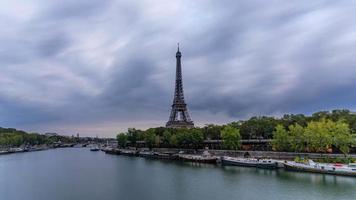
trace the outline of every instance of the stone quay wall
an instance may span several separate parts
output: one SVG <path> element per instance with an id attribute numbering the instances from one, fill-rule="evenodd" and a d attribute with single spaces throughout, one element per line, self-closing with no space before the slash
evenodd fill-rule
<path id="1" fill-rule="evenodd" d="M 263 151 L 244 151 L 236 150 L 238 151 L 232 150 L 207 150 L 210 154 L 217 156 L 224 156 L 243 157 L 247 155 L 251 156 L 249 157 L 262 158 L 280 159 L 283 160 L 293 160 L 296 156 L 302 157 L 306 157 L 311 159 L 330 158 L 343 158 L 346 156 L 343 154 L 319 153 L 307 153 L 285 152 Z M 168 152 L 175 153 L 180 151 L 184 151 L 184 153 L 191 154 L 196 154 L 194 153 L 200 154 L 204 151 L 206 150 L 203 149 L 194 150 L 192 149 L 184 149 L 164 148 L 153 148 L 154 151 L 161 152 Z M 350 154 L 349 157 L 356 158 L 356 154 Z"/>

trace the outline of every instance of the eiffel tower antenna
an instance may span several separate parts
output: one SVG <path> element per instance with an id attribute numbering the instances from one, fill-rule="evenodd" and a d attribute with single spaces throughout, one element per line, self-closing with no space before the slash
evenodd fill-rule
<path id="1" fill-rule="evenodd" d="M 179 50 L 179 42 L 178 44 L 178 49 L 176 55 L 176 74 L 175 89 L 173 102 L 169 119 L 167 123 L 166 122 L 166 127 L 171 128 L 193 128 L 194 124 L 192 120 L 191 120 L 188 112 L 187 105 L 185 102 L 184 98 L 183 85 L 182 78 L 181 59 L 182 55 L 180 51 Z"/>

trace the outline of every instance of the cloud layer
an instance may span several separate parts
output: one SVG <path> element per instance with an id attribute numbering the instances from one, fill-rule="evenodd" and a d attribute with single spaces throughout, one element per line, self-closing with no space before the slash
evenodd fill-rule
<path id="1" fill-rule="evenodd" d="M 221 123 L 247 118 L 253 115 L 279 115 L 283 113 L 310 113 L 318 110 L 340 108 L 356 109 L 356 93 L 354 89 L 356 83 L 356 26 L 354 22 L 356 3 L 351 1 L 290 1 L 286 2 L 276 1 L 177 1 L 171 2 L 160 0 L 145 1 L 59 0 L 48 1 L 42 0 L 5 0 L 0 3 L 0 89 L 0 126 L 21 128 L 32 131 L 54 131 L 66 134 L 75 134 L 113 136 L 117 131 L 132 127 L 144 128 L 166 124 L 173 96 L 176 42 L 181 42 L 183 73 L 185 94 L 193 120 L 198 124 Z"/>

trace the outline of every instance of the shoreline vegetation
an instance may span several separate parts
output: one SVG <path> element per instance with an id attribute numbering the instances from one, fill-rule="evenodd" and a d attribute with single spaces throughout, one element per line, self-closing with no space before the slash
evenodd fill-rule
<path id="1" fill-rule="evenodd" d="M 106 139 L 74 136 L 64 136 L 53 133 L 40 134 L 38 133 L 28 133 L 24 131 L 11 128 L 4 128 L 0 127 L 0 155 L 3 154 L 15 153 L 35 151 L 45 150 L 55 148 L 59 148 L 79 146 L 85 146 L 91 143 L 103 143 L 109 140 Z"/>
<path id="2" fill-rule="evenodd" d="M 292 114 L 285 115 L 279 118 L 263 116 L 253 117 L 247 120 L 241 120 L 222 125 L 217 125 L 209 124 L 202 127 L 198 127 L 190 129 L 174 129 L 162 127 L 150 128 L 144 131 L 133 128 L 129 128 L 127 132 L 119 133 L 116 137 L 120 148 L 138 147 L 155 148 L 173 148 L 196 149 L 204 149 L 207 145 L 207 141 L 216 144 L 212 149 L 241 150 L 251 150 L 251 144 L 244 144 L 243 141 L 262 141 L 263 150 L 288 152 L 307 153 L 340 153 L 344 154 L 346 160 L 349 153 L 355 153 L 356 137 L 356 114 L 347 110 L 335 110 L 331 111 L 321 111 L 308 116 L 301 114 L 296 115 Z"/>
<path id="3" fill-rule="evenodd" d="M 294 115 L 292 114 L 285 115 L 279 118 L 263 116 L 253 117 L 247 120 L 241 120 L 222 125 L 209 124 L 202 127 L 198 127 L 190 129 L 174 129 L 162 127 L 152 128 L 143 131 L 133 128 L 129 128 L 127 132 L 119 133 L 116 138 L 118 148 L 160 148 L 191 149 L 195 150 L 202 149 L 230 150 L 263 151 L 307 153 L 318 153 L 322 154 L 339 153 L 344 154 L 344 158 L 335 158 L 325 157 L 323 161 L 332 162 L 341 162 L 345 163 L 351 161 L 347 154 L 351 153 L 355 153 L 356 114 L 347 110 L 334 110 L 317 112 L 309 116 L 301 114 Z M 99 143 L 104 144 L 109 140 L 112 144 L 113 139 L 85 138 L 70 136 L 62 136 L 55 134 L 47 134 L 29 133 L 11 128 L 0 128 L 0 151 L 4 152 L 9 150 L 19 148 L 26 150 L 53 148 L 63 146 L 72 146 L 79 144 Z"/>

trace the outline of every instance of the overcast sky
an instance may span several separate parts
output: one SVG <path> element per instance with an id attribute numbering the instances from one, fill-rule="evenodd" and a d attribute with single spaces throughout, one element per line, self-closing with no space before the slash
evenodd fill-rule
<path id="1" fill-rule="evenodd" d="M 178 41 L 181 45 L 184 89 L 192 120 L 199 125 L 210 123 L 224 123 L 257 115 L 279 116 L 285 113 L 300 113 L 309 114 L 316 111 L 339 108 L 356 109 L 356 1 L 312 1 L 308 0 L 284 1 L 234 1 L 220 1 L 196 0 L 178 1 L 156 0 L 151 1 L 87 0 L 0 0 L 0 126 L 17 128 L 30 131 L 88 135 L 111 136 L 130 127 L 145 128 L 166 125 L 173 97 L 175 70 L 175 55 Z"/>

